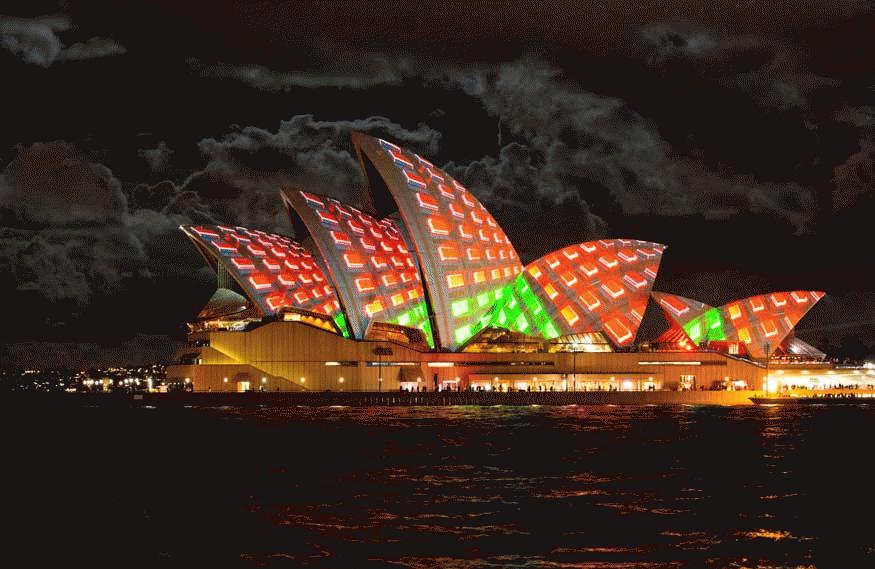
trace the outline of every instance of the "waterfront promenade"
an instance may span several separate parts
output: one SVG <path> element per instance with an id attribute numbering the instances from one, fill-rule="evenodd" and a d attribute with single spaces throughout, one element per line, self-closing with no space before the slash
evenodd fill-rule
<path id="1" fill-rule="evenodd" d="M 750 397 L 763 396 L 763 391 L 744 390 L 740 391 L 629 391 L 519 392 L 411 392 L 266 392 L 252 391 L 243 393 L 229 392 L 190 392 L 127 394 L 119 396 L 137 404 L 151 405 L 242 406 L 439 406 L 456 405 L 616 405 L 752 405 Z M 834 393 L 875 394 L 874 390 L 855 390 L 847 391 L 831 390 L 816 393 Z M 94 397 L 116 398 L 120 394 L 76 394 L 73 396 L 88 399 Z M 813 391 L 796 391 L 797 396 L 811 395 Z"/>

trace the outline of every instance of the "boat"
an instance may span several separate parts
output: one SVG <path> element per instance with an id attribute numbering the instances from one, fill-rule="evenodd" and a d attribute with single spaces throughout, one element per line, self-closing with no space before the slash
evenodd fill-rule
<path id="1" fill-rule="evenodd" d="M 869 395 L 859 395 L 851 393 L 831 393 L 829 394 L 807 396 L 772 396 L 752 397 L 748 398 L 756 405 L 870 405 L 875 404 L 875 396 Z"/>

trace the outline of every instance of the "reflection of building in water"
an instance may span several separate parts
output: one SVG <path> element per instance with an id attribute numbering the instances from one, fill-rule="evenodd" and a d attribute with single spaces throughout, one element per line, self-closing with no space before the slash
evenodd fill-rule
<path id="1" fill-rule="evenodd" d="M 217 289 L 190 327 L 188 341 L 168 370 L 170 380 L 187 378 L 196 390 L 412 390 L 457 389 L 559 391 L 630 391 L 672 389 L 761 389 L 768 374 L 775 386 L 819 387 L 849 383 L 871 376 L 830 368 L 823 354 L 793 335 L 793 327 L 824 294 L 810 291 L 777 292 L 735 301 L 717 308 L 679 296 L 651 292 L 665 246 L 635 239 L 608 239 L 566 246 L 523 266 L 510 240 L 486 208 L 460 183 L 423 158 L 386 141 L 354 133 L 353 142 L 365 181 L 359 208 L 322 195 L 285 188 L 281 193 L 297 239 L 242 227 L 194 225 L 181 228 L 217 274 Z M 669 320 L 668 330 L 654 341 L 635 344 L 650 298 L 658 303 Z"/>

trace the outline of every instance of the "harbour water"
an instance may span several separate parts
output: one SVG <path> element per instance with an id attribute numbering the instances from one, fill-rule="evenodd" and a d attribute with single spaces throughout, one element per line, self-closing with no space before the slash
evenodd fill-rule
<path id="1" fill-rule="evenodd" d="M 8 444 L 5 488 L 8 544 L 20 545 L 33 566 L 57 560 L 162 566 L 492 568 L 497 567 L 875 567 L 875 535 L 869 522 L 875 505 L 870 439 L 875 429 L 875 407 L 564 406 L 340 407 L 135 407 L 115 404 L 35 406 L 6 403 L 3 422 Z M 44 547 L 23 546 L 36 536 Z"/>

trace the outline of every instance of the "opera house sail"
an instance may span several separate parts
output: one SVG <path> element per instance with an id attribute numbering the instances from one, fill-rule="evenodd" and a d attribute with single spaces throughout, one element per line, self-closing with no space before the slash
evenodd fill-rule
<path id="1" fill-rule="evenodd" d="M 424 157 L 381 139 L 353 132 L 352 141 L 364 182 L 355 205 L 305 188 L 279 188 L 295 238 L 232 225 L 189 225 L 181 228 L 217 274 L 216 291 L 190 325 L 189 341 L 169 373 L 193 381 L 197 389 L 244 390 L 255 384 L 274 389 L 368 389 L 383 388 L 419 389 L 430 383 L 432 388 L 569 388 L 573 386 L 650 388 L 718 381 L 761 382 L 760 359 L 794 353 L 805 361 L 823 361 L 823 354 L 794 335 L 794 326 L 824 295 L 818 291 L 771 292 L 716 307 L 675 295 L 653 291 L 666 246 L 632 238 L 589 240 L 550 252 L 524 266 L 506 233 L 485 206 L 462 183 Z M 637 336 L 651 297 L 663 310 L 671 326 L 661 337 L 643 343 Z"/>

